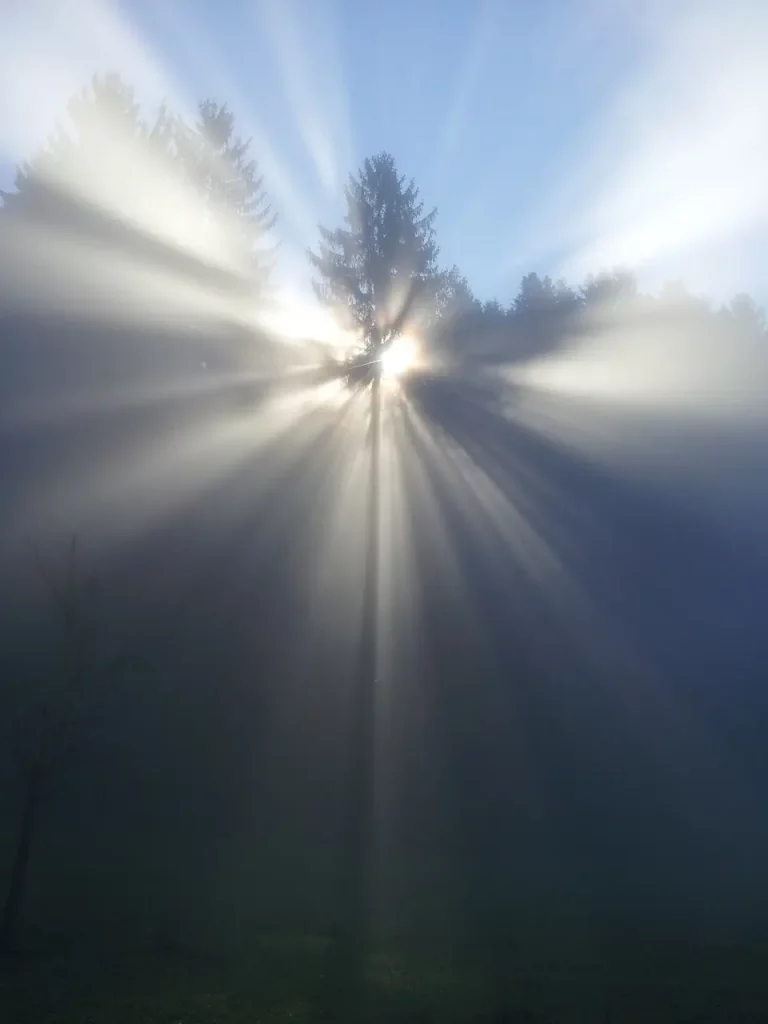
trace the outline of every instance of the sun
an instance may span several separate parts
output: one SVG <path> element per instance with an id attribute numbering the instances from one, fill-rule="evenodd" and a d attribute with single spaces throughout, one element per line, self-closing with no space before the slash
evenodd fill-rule
<path id="1" fill-rule="evenodd" d="M 414 367 L 416 361 L 417 351 L 414 339 L 404 336 L 395 339 L 381 354 L 379 358 L 382 376 L 386 378 L 394 378 L 402 376 Z"/>

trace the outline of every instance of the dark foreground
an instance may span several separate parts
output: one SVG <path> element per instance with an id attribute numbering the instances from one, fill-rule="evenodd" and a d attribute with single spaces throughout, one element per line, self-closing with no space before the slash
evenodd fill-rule
<path id="1" fill-rule="evenodd" d="M 764 1021 L 768 1012 L 767 946 L 681 947 L 640 944 L 624 940 L 579 949 L 531 948 L 503 943 L 471 950 L 442 949 L 436 944 L 411 948 L 381 948 L 368 958 L 360 1020 L 426 1022 L 450 1021 L 507 1022 Z M 158 1022 L 185 1024 L 254 1024 L 258 1022 L 335 1020 L 344 995 L 328 989 L 327 972 L 328 939 L 311 935 L 256 936 L 233 951 L 213 952 L 167 944 L 108 947 L 95 943 L 53 947 L 42 941 L 35 952 L 1 966 L 0 1015 L 4 1021 L 20 1024 L 54 1021 L 62 1024 Z"/>

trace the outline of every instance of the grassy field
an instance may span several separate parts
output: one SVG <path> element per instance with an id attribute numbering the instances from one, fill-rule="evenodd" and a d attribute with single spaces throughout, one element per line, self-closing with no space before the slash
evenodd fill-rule
<path id="1" fill-rule="evenodd" d="M 345 996 L 343 982 L 329 982 L 329 941 L 321 936 L 272 935 L 237 941 L 218 953 L 157 942 L 150 947 L 92 940 L 72 942 L 40 937 L 24 956 L 3 962 L 0 974 L 0 1019 L 9 1024 L 139 1024 L 246 1024 L 332 1020 L 435 1022 L 650 1022 L 765 1021 L 768 1017 L 768 949 L 658 949 L 618 946 L 604 955 L 504 946 L 459 950 L 420 947 L 381 949 L 367 956 L 361 998 L 352 1018 L 344 1017 Z"/>
<path id="2" fill-rule="evenodd" d="M 688 926 L 676 935 L 655 925 L 629 933 L 618 924 L 598 921 L 597 910 L 566 913 L 564 895 L 546 889 L 547 878 L 508 875 L 506 891 L 480 871 L 470 874 L 463 862 L 430 858 L 409 863 L 406 880 L 391 879 L 379 896 L 390 912 L 365 958 L 347 962 L 325 930 L 332 910 L 329 868 L 297 842 L 292 857 L 287 842 L 270 847 L 265 840 L 193 844 L 194 836 L 122 832 L 119 838 L 96 826 L 88 834 L 45 826 L 33 861 L 19 955 L 0 961 L 0 1024 L 244 1024 L 325 1021 L 500 1024 L 504 1022 L 670 1022 L 768 1022 L 768 945 L 736 937 L 706 940 Z M 0 833 L 3 865 L 10 863 L 11 836 Z"/>

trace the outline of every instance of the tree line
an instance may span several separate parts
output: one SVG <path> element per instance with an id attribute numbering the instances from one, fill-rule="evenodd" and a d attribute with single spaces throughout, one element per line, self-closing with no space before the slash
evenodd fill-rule
<path id="1" fill-rule="evenodd" d="M 0 193 L 4 217 L 19 216 L 70 228 L 75 224 L 103 237 L 106 222 L 116 241 L 144 257 L 155 256 L 188 274 L 203 274 L 206 283 L 217 288 L 235 279 L 256 301 L 269 295 L 270 271 L 276 259 L 275 230 L 277 223 L 251 143 L 237 134 L 234 116 L 227 106 L 209 99 L 199 104 L 193 121 L 171 110 L 164 102 L 149 119 L 141 112 L 134 89 L 113 73 L 97 76 L 66 105 L 71 128 L 57 127 L 41 151 L 17 168 L 14 191 Z M 366 347 L 383 347 L 402 332 L 417 334 L 443 353 L 460 359 L 521 360 L 547 352 L 584 330 L 618 319 L 682 321 L 706 329 L 766 338 L 765 312 L 745 293 L 718 309 L 690 293 L 682 282 L 669 282 L 657 296 L 641 294 L 635 275 L 621 268 L 590 276 L 579 286 L 532 272 L 523 277 L 517 294 L 506 304 L 497 299 L 481 302 L 458 267 L 441 268 L 436 231 L 437 209 L 426 210 L 415 182 L 399 172 L 392 154 L 380 153 L 369 158 L 346 185 L 344 224 L 334 229 L 320 226 L 318 246 L 306 254 L 316 275 L 315 294 Z M 192 242 L 193 259 L 179 246 L 169 244 L 169 237 Z M 154 230 L 158 224 L 168 227 L 164 243 Z"/>

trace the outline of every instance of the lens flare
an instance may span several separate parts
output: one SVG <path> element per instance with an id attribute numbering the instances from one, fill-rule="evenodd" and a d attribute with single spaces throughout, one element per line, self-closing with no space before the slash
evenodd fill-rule
<path id="1" fill-rule="evenodd" d="M 381 372 L 384 378 L 394 378 L 402 376 L 414 368 L 416 360 L 416 345 L 413 339 L 406 337 L 400 337 L 391 343 L 380 356 Z"/>

